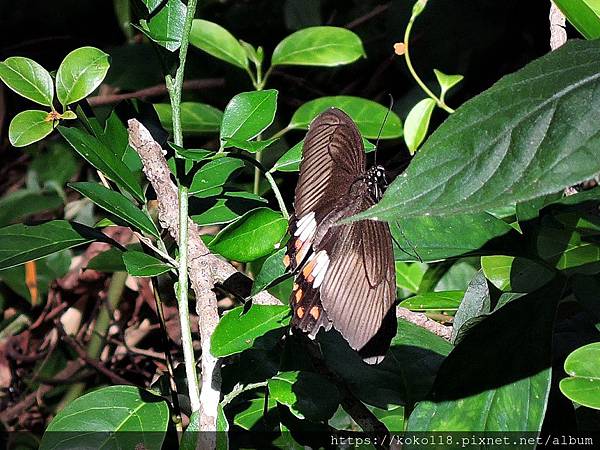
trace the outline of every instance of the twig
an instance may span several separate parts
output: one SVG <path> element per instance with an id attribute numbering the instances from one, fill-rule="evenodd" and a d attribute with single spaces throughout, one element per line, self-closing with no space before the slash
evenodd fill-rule
<path id="1" fill-rule="evenodd" d="M 565 27 L 566 19 L 564 15 L 552 0 L 549 14 L 550 28 L 550 44 L 551 50 L 555 50 L 561 46 L 565 43 L 567 39 L 567 35 Z"/>
<path id="2" fill-rule="evenodd" d="M 384 12 L 389 8 L 391 3 L 387 3 L 385 4 L 379 5 L 374 8 L 366 14 L 359 17 L 344 25 L 344 28 L 351 29 L 356 27 L 378 15 Z"/>
<path id="3" fill-rule="evenodd" d="M 164 84 L 161 84 L 128 93 L 104 95 L 89 97 L 87 99 L 90 106 L 97 106 L 113 104 L 117 103 L 123 100 L 138 98 L 157 97 L 168 93 L 167 86 Z M 222 78 L 210 78 L 206 79 L 187 80 L 183 84 L 183 90 L 201 90 L 209 88 L 220 87 L 225 85 L 225 80 Z"/>
<path id="4" fill-rule="evenodd" d="M 397 317 L 405 320 L 430 331 L 438 336 L 450 341 L 451 338 L 452 328 L 441 324 L 429 318 L 426 314 L 414 312 L 402 307 L 398 307 L 396 313 Z"/>

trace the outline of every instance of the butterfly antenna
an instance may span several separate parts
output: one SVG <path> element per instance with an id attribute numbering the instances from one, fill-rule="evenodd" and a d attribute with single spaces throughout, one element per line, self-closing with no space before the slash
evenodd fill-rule
<path id="1" fill-rule="evenodd" d="M 374 164 L 375 165 L 376 165 L 377 157 L 377 152 L 380 139 L 382 131 L 385 125 L 390 112 L 392 110 L 394 103 L 393 95 L 389 94 L 390 102 L 389 107 L 385 115 L 382 123 L 379 130 L 375 145 Z"/>
<path id="2" fill-rule="evenodd" d="M 392 238 L 393 240 L 401 251 L 412 257 L 416 257 L 419 260 L 420 264 L 424 262 L 417 251 L 416 248 L 411 241 L 405 234 L 402 228 L 399 223 L 400 222 L 396 222 L 397 227 L 404 240 L 407 242 L 414 254 L 412 254 L 403 249 L 399 242 L 396 239 L 392 233 Z"/>

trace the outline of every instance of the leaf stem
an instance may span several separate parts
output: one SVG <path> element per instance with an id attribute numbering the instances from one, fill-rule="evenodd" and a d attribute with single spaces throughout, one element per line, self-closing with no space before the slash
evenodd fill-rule
<path id="1" fill-rule="evenodd" d="M 268 385 L 267 381 L 263 381 L 261 382 L 251 383 L 247 385 L 236 384 L 231 392 L 223 397 L 223 400 L 221 401 L 221 405 L 223 408 L 227 405 L 234 399 L 241 394 L 250 390 L 257 389 L 255 388 L 264 387 Z"/>
<path id="2" fill-rule="evenodd" d="M 409 40 L 413 25 L 416 19 L 421 12 L 423 7 L 419 8 L 416 7 L 421 0 L 417 0 L 417 2 L 405 31 L 404 38 L 404 44 L 405 48 L 404 55 L 407 66 L 412 76 L 426 94 L 435 101 L 438 106 L 449 113 L 453 113 L 455 110 L 446 105 L 443 98 L 438 98 L 426 85 L 417 74 L 413 66 L 410 58 L 409 45 Z"/>

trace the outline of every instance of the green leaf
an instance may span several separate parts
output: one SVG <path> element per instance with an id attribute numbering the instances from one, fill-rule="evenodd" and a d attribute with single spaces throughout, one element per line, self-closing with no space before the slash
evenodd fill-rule
<path id="1" fill-rule="evenodd" d="M 159 450 L 162 446 L 170 418 L 169 409 L 165 401 L 147 391 L 134 386 L 117 386 L 104 387 L 84 395 L 71 402 L 58 413 L 47 427 L 41 442 L 40 450 L 48 450 L 58 448 L 134 448 L 142 446 L 149 450 Z"/>
<path id="2" fill-rule="evenodd" d="M 100 184 L 91 182 L 79 182 L 67 184 L 73 189 L 92 200 L 96 205 L 120 218 L 129 224 L 157 238 L 160 234 L 155 224 L 146 213 L 139 209 L 126 197 L 122 194 L 106 188 Z"/>
<path id="3" fill-rule="evenodd" d="M 145 5 L 147 7 L 148 11 L 150 14 L 153 13 L 156 8 L 162 3 L 163 3 L 163 0 L 142 0 L 142 1 Z"/>
<path id="4" fill-rule="evenodd" d="M 272 89 L 270 90 L 243 92 L 233 97 L 226 107 L 224 113 L 221 125 L 220 133 L 221 141 L 224 142 L 231 138 L 239 140 L 248 140 L 254 138 L 268 127 L 274 120 L 277 104 L 277 90 Z"/>
<path id="5" fill-rule="evenodd" d="M 290 308 L 286 305 L 263 305 L 253 304 L 247 313 L 243 314 L 244 307 L 242 306 L 233 309 L 223 316 L 215 330 L 211 339 L 211 353 L 217 357 L 223 357 L 238 353 L 253 347 L 255 341 L 269 332 L 284 327 L 288 325 L 290 320 Z"/>
<path id="6" fill-rule="evenodd" d="M 57 96 L 61 104 L 65 106 L 83 99 L 94 91 L 104 79 L 110 66 L 109 55 L 98 49 L 93 47 L 81 47 L 69 53 L 60 64 L 56 77 L 56 84 Z"/>
<path id="7" fill-rule="evenodd" d="M 209 249 L 230 260 L 245 262 L 253 261 L 269 254 L 275 250 L 280 243 L 287 229 L 287 222 L 279 213 L 267 208 L 259 208 L 244 215 L 240 219 L 224 228 L 209 244 Z"/>
<path id="8" fill-rule="evenodd" d="M 452 342 L 455 344 L 477 323 L 483 320 L 484 316 L 489 314 L 492 310 L 489 288 L 487 282 L 482 270 L 475 272 L 468 286 L 454 318 L 452 332 Z"/>
<path id="9" fill-rule="evenodd" d="M 101 272 L 114 273 L 112 272 L 127 271 L 123 260 L 123 256 L 124 252 L 116 248 L 112 247 L 107 250 L 100 253 L 91 259 L 88 263 L 85 269 L 96 270 Z"/>
<path id="10" fill-rule="evenodd" d="M 419 289 L 420 284 L 426 269 L 423 265 L 417 263 L 411 264 L 398 261 L 395 263 L 396 281 L 396 286 L 406 290 L 411 293 L 416 293 Z"/>
<path id="11" fill-rule="evenodd" d="M 161 260 L 145 253 L 131 250 L 123 253 L 122 257 L 127 271 L 130 275 L 138 277 L 151 277 L 160 275 L 171 270 L 173 267 L 165 263 Z"/>
<path id="12" fill-rule="evenodd" d="M 224 145 L 224 148 L 234 147 L 240 149 L 245 150 L 251 153 L 256 153 L 265 149 L 278 140 L 278 138 L 259 141 L 252 141 L 236 139 L 230 139 L 227 139 Z"/>
<path id="13" fill-rule="evenodd" d="M 223 113 L 218 109 L 206 104 L 194 102 L 183 102 L 181 105 L 181 124 L 183 133 L 190 134 L 197 134 L 218 132 L 222 121 Z M 166 103 L 153 105 L 159 117 L 162 126 L 166 129 L 172 131 L 172 112 L 171 105 Z"/>
<path id="14" fill-rule="evenodd" d="M 555 4 L 563 13 L 574 27 L 587 39 L 595 39 L 600 37 L 600 6 L 596 0 L 556 0 Z"/>
<path id="15" fill-rule="evenodd" d="M 442 291 L 440 292 L 431 292 L 414 296 L 407 299 L 401 302 L 400 306 L 407 308 L 414 311 L 420 311 L 443 310 L 448 311 L 457 310 L 463 297 L 464 293 L 463 291 Z"/>
<path id="16" fill-rule="evenodd" d="M 5 195 L 0 200 L 0 227 L 5 226 L 13 222 L 21 221 L 25 218 L 33 214 L 52 210 L 63 206 L 63 200 L 59 194 L 55 191 L 40 191 L 28 189 L 22 189 Z"/>
<path id="17" fill-rule="evenodd" d="M 288 36 L 279 43 L 272 54 L 272 65 L 282 65 L 335 66 L 351 63 L 362 57 L 366 57 L 361 39 L 353 32 L 344 28 L 325 26 L 319 26 L 302 29 Z"/>
<path id="18" fill-rule="evenodd" d="M 233 420 L 234 424 L 245 430 L 249 431 L 263 419 L 266 398 L 257 398 L 250 401 L 248 406 L 243 410 L 235 415 Z M 268 397 L 267 411 L 276 407 L 276 402 L 272 397 Z"/>
<path id="19" fill-rule="evenodd" d="M 546 267 L 536 262 L 526 258 L 498 255 L 491 256 L 482 256 L 481 261 L 481 265 L 486 278 L 499 289 L 503 291 L 514 292 L 531 292 L 539 288 L 551 280 L 554 276 L 554 272 Z"/>
<path id="20" fill-rule="evenodd" d="M 0 270 L 16 266 L 26 262 L 38 259 L 56 252 L 90 242 L 96 239 L 99 233 L 92 229 L 83 225 L 62 220 L 56 220 L 37 225 L 31 225 L 17 224 L 6 227 L 0 229 Z"/>
<path id="21" fill-rule="evenodd" d="M 48 120 L 48 112 L 36 110 L 27 110 L 19 113 L 13 118 L 9 126 L 9 142 L 15 147 L 23 147 L 40 140 L 47 136 L 53 131 L 54 125 L 53 120 Z"/>
<path id="22" fill-rule="evenodd" d="M 596 409 L 600 409 L 600 343 L 596 342 L 579 348 L 569 354 L 564 363 L 564 370 L 570 376 L 560 381 L 560 389 L 563 394 L 571 400 L 579 404 Z"/>
<path id="23" fill-rule="evenodd" d="M 189 40 L 191 44 L 217 58 L 243 69 L 248 69 L 248 61 L 245 50 L 238 40 L 226 29 L 215 23 L 199 19 L 193 19 Z"/>
<path id="24" fill-rule="evenodd" d="M 132 195 L 139 201 L 144 202 L 144 197 L 142 189 L 130 169 L 126 166 L 124 162 L 117 158 L 113 152 L 100 141 L 94 137 L 77 128 L 68 128 L 60 126 L 58 129 L 61 134 L 66 140 L 83 158 Z"/>
<path id="25" fill-rule="evenodd" d="M 330 97 L 323 97 L 307 102 L 295 111 L 288 126 L 290 128 L 308 129 L 308 127 L 314 118 L 327 109 L 333 107 L 339 108 L 348 114 L 357 125 L 363 137 L 374 139 L 378 137 L 381 128 L 381 138 L 382 139 L 388 139 L 402 137 L 402 124 L 400 118 L 391 110 L 382 129 L 383 120 L 388 112 L 388 108 L 376 102 L 358 97 L 350 96 L 332 96 Z"/>
<path id="26" fill-rule="evenodd" d="M 600 99 L 593 96 L 600 88 L 600 76 L 596 62 L 600 57 L 600 41 L 569 41 L 566 45 L 532 62 L 520 70 L 503 78 L 488 90 L 465 103 L 432 134 L 405 172 L 390 185 L 381 201 L 376 206 L 354 218 L 378 218 L 390 221 L 412 216 L 430 215 L 434 216 L 465 213 L 474 213 L 517 203 L 555 192 L 588 179 L 600 171 L 600 158 L 592 157 L 593 149 L 600 145 Z"/>
<path id="27" fill-rule="evenodd" d="M 255 295 L 266 288 L 271 282 L 284 275 L 286 271 L 286 268 L 283 263 L 283 258 L 287 249 L 284 247 L 271 255 L 266 259 L 254 281 L 251 292 L 251 295 Z"/>
<path id="28" fill-rule="evenodd" d="M 563 287 L 561 283 L 553 283 L 544 289 L 510 302 L 473 327 L 447 357 L 440 368 L 428 400 L 418 403 L 408 420 L 407 432 L 421 431 L 512 432 L 517 429 L 521 432 L 539 432 L 544 418 L 551 381 L 552 337 L 554 317 L 557 304 L 562 295 Z"/>
<path id="29" fill-rule="evenodd" d="M 180 48 L 187 8 L 180 0 L 167 0 L 164 5 L 157 14 L 153 15 L 148 21 L 144 20 L 140 21 L 141 28 L 153 41 L 172 52 Z"/>
<path id="30" fill-rule="evenodd" d="M 221 186 L 225 183 L 231 174 L 236 170 L 244 166 L 244 162 L 239 159 L 226 157 L 222 157 L 209 162 L 206 164 L 195 174 L 189 189 L 189 194 L 201 198 L 210 197 L 218 194 L 222 192 Z"/>
<path id="31" fill-rule="evenodd" d="M 448 75 L 434 68 L 434 73 L 436 77 L 441 90 L 441 98 L 444 98 L 446 93 L 453 87 L 459 83 L 465 77 L 462 75 Z"/>
<path id="32" fill-rule="evenodd" d="M 269 393 L 274 400 L 289 407 L 291 412 L 300 419 L 307 419 L 316 422 L 330 419 L 337 409 L 340 401 L 340 396 L 336 386 L 323 377 L 315 373 L 302 371 L 292 371 L 288 372 L 280 372 L 268 381 Z"/>
<path id="33" fill-rule="evenodd" d="M 201 214 L 191 215 L 192 220 L 199 225 L 203 226 L 229 223 L 233 221 L 249 211 L 261 206 L 268 201 L 261 197 L 247 192 L 241 191 L 239 192 L 226 192 L 223 198 L 219 198 L 215 204 Z"/>
<path id="34" fill-rule="evenodd" d="M 54 84 L 49 72 L 36 62 L 28 58 L 22 57 L 10 57 L 0 63 L 0 79 L 11 89 L 18 94 L 34 102 L 45 106 L 52 107 L 54 92 Z"/>
<path id="35" fill-rule="evenodd" d="M 403 130 L 404 138 L 411 155 L 414 155 L 417 149 L 422 142 L 426 135 L 428 130 L 431 116 L 436 104 L 436 102 L 430 98 L 426 98 L 417 103 L 409 112 L 405 121 Z"/>

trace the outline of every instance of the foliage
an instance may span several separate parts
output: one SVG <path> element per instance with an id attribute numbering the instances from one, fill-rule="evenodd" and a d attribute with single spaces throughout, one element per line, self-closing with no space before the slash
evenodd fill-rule
<path id="1" fill-rule="evenodd" d="M 46 321 L 44 330 L 56 327 L 48 359 L 33 369 L 45 380 L 58 375 L 83 352 L 99 372 L 93 382 L 53 388 L 45 399 L 55 415 L 48 425 L 40 447 L 52 449 L 68 437 L 85 447 L 85 431 L 94 431 L 123 447 L 143 441 L 145 449 L 173 446 L 171 416 L 192 416 L 181 445 L 191 449 L 199 418 L 191 413 L 184 375 L 170 367 L 177 393 L 159 375 L 171 361 L 134 360 L 131 356 L 145 341 L 119 345 L 110 330 L 127 328 L 127 321 L 162 323 L 166 339 L 141 354 L 155 355 L 182 335 L 161 311 L 168 309 L 176 278 L 178 251 L 157 222 L 155 195 L 144 176 L 139 157 L 129 145 L 125 120 L 135 116 L 144 122 L 164 148 L 173 179 L 189 189 L 190 218 L 200 226 L 209 249 L 255 279 L 242 295 L 219 285 L 220 321 L 210 341 L 211 354 L 223 361 L 223 396 L 218 411 L 217 428 L 242 442 L 249 432 L 272 431 L 275 446 L 319 445 L 310 440 L 325 425 L 341 431 L 357 430 L 346 397 L 366 407 L 388 431 L 542 432 L 551 414 L 576 415 L 575 406 L 552 402 L 558 390 L 578 405 L 577 414 L 599 408 L 597 351 L 600 285 L 600 188 L 596 187 L 600 166 L 599 42 L 573 40 L 554 52 L 534 58 L 453 109 L 445 102 L 470 79 L 433 69 L 424 79 L 417 74 L 419 47 L 411 32 L 434 6 L 420 0 L 405 13 L 408 24 L 397 59 L 406 64 L 408 85 L 399 103 L 388 111 L 380 95 L 377 102 L 354 94 L 362 89 L 314 94 L 319 88 L 291 101 L 295 87 L 278 82 L 278 77 L 300 77 L 309 86 L 314 73 L 329 78 L 371 64 L 367 36 L 339 26 L 322 26 L 319 11 L 308 11 L 315 2 L 285 1 L 285 17 L 289 22 L 304 7 L 311 26 L 289 26 L 291 33 L 266 47 L 242 40 L 223 23 L 194 18 L 189 38 L 193 59 L 218 68 L 235 89 L 221 96 L 189 95 L 178 105 L 185 145 L 174 145 L 174 106 L 159 97 L 151 105 L 136 98 L 114 107 L 89 108 L 84 99 L 127 72 L 118 64 L 118 49 L 110 54 L 89 45 L 69 52 L 58 66 L 46 68 L 28 57 L 10 56 L 0 63 L 0 79 L 17 96 L 44 108 L 14 112 L 8 131 L 9 142 L 31 157 L 26 186 L 0 198 L 0 312 L 0 366 L 3 362 L 3 339 L 39 336 L 46 316 L 77 306 L 90 316 L 80 326 L 85 345 L 73 344 L 67 325 Z M 282 263 L 291 198 L 301 158 L 303 133 L 318 114 L 333 105 L 346 111 L 358 125 L 367 153 L 375 150 L 374 140 L 392 141 L 395 154 L 382 154 L 386 161 L 411 163 L 390 185 L 380 203 L 356 217 L 388 221 L 394 240 L 398 305 L 452 327 L 450 342 L 415 324 L 400 320 L 385 361 L 368 367 L 334 330 L 317 336 L 322 360 L 311 354 L 300 337 L 288 334 L 291 281 Z M 172 76 L 174 56 L 186 42 L 182 33 L 187 7 L 181 0 L 119 2 L 132 18 L 133 32 L 158 54 L 150 71 Z M 584 37 L 597 36 L 598 15 L 587 2 L 557 2 Z M 80 262 L 97 277 L 98 292 L 85 293 L 92 283 L 69 292 L 67 280 Z M 254 305 L 251 298 L 265 289 L 281 300 L 282 305 Z M 54 305 L 55 296 L 75 297 L 70 304 Z M 135 308 L 123 301 L 137 286 Z M 77 299 L 105 298 L 106 302 L 83 305 Z M 119 241 L 124 229 L 138 240 Z M 123 378 L 140 386 L 120 385 Z"/>

